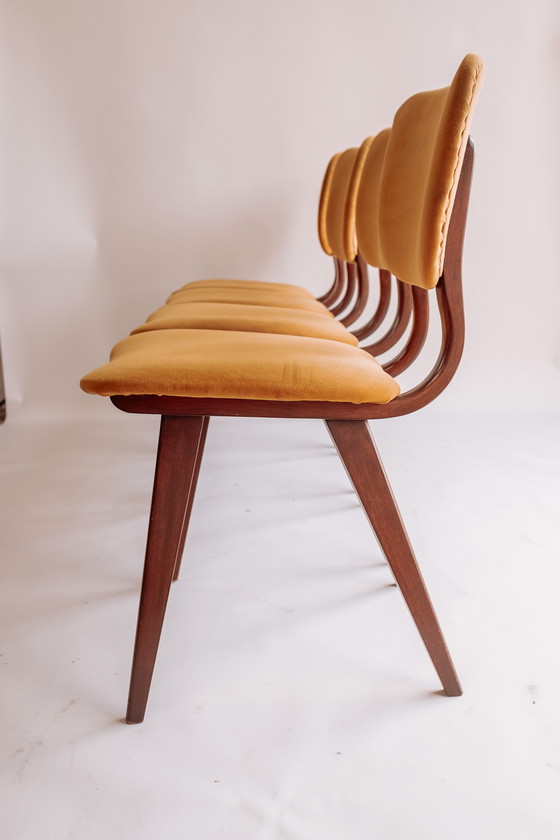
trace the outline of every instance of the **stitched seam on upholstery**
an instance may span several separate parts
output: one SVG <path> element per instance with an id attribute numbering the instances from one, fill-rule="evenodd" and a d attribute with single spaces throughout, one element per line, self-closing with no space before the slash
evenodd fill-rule
<path id="1" fill-rule="evenodd" d="M 460 154 L 463 144 L 463 140 L 467 125 L 470 115 L 470 111 L 478 79 L 481 71 L 480 65 L 477 69 L 472 85 L 471 91 L 463 126 L 460 137 L 460 140 L 455 167 L 453 172 L 451 185 L 447 196 L 447 200 L 444 212 L 444 217 L 441 229 L 441 235 L 438 254 L 438 266 L 442 258 L 445 234 L 445 230 L 447 223 L 452 194 L 455 187 L 457 173 L 460 161 Z"/>

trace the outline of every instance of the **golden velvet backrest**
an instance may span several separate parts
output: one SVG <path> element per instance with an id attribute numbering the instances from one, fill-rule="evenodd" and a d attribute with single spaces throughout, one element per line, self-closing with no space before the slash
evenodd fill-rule
<path id="1" fill-rule="evenodd" d="M 338 259 L 352 261 L 356 256 L 355 252 L 349 256 L 345 253 L 344 244 L 344 233 L 346 200 L 359 148 L 350 148 L 340 154 L 334 168 L 326 210 L 326 231 L 327 239 L 331 249 L 331 254 Z"/>
<path id="2" fill-rule="evenodd" d="M 321 246 L 325 253 L 330 256 L 333 254 L 327 233 L 327 214 L 328 200 L 330 195 L 333 178 L 336 165 L 342 154 L 338 153 L 331 158 L 324 176 L 320 195 L 318 213 L 318 233 Z"/>
<path id="3" fill-rule="evenodd" d="M 359 251 L 370 265 L 388 270 L 402 281 L 427 289 L 435 287 L 442 273 L 448 227 L 468 137 L 468 129 L 473 108 L 482 80 L 483 63 L 478 56 L 469 54 L 462 62 L 450 86 L 442 89 L 417 94 L 406 101 L 396 113 L 392 127 L 380 133 L 370 144 L 361 175 L 354 217 Z"/>
<path id="4" fill-rule="evenodd" d="M 359 148 L 352 148 L 333 156 L 327 168 L 323 182 L 319 203 L 318 226 L 320 244 L 326 253 L 344 261 L 351 262 L 357 257 L 357 240 L 355 227 L 356 207 L 359 184 L 363 168 L 373 137 L 368 137 Z"/>

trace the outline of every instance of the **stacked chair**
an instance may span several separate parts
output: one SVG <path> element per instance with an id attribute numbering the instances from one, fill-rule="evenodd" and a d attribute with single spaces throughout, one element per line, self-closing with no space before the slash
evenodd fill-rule
<path id="1" fill-rule="evenodd" d="M 178 575 L 210 416 L 313 418 L 324 420 L 408 606 L 447 695 L 461 695 L 461 687 L 366 420 L 401 416 L 427 405 L 447 387 L 459 364 L 464 340 L 461 263 L 474 150 L 467 131 L 482 78 L 482 61 L 470 54 L 462 62 L 450 86 L 414 95 L 398 109 L 391 127 L 331 159 L 324 178 L 319 207 L 319 240 L 324 251 L 334 258 L 335 276 L 330 289 L 318 300 L 302 286 L 241 280 L 198 280 L 172 293 L 166 303 L 112 349 L 109 362 L 82 378 L 81 386 L 87 393 L 108 396 L 121 411 L 162 415 L 126 722 L 137 723 L 143 720 L 171 583 Z M 428 335 L 430 290 L 435 290 L 441 330 L 441 348 L 431 371 L 420 383 L 402 393 L 395 378 L 417 359 Z M 367 323 L 350 331 L 364 313 L 370 297 L 369 265 L 379 270 L 375 306 Z M 382 366 L 374 357 L 391 349 L 404 338 L 395 356 Z M 391 296 L 397 291 L 393 322 L 384 327 Z"/>

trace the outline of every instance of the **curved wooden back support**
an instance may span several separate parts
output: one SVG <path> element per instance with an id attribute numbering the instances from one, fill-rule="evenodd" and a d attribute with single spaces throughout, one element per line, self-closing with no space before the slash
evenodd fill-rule
<path id="1" fill-rule="evenodd" d="M 412 287 L 412 328 L 405 346 L 394 359 L 382 365 L 386 372 L 394 377 L 405 370 L 417 358 L 425 343 L 428 334 L 429 320 L 429 300 L 427 291 L 417 287 Z"/>
<path id="2" fill-rule="evenodd" d="M 409 324 L 412 313 L 412 286 L 397 280 L 397 308 L 393 322 L 387 331 L 381 338 L 369 345 L 361 348 L 373 355 L 380 355 L 393 347 L 400 339 L 404 335 Z"/>
<path id="3" fill-rule="evenodd" d="M 379 273 L 379 296 L 377 306 L 372 316 L 368 322 L 357 330 L 352 331 L 356 338 L 361 341 L 367 338 L 381 325 L 387 314 L 391 298 L 391 289 L 392 285 L 390 272 L 380 268 Z M 359 254 L 358 261 L 359 270 L 367 277 L 369 273 L 367 264 Z M 370 288 L 368 279 L 368 290 Z"/>
<path id="4" fill-rule="evenodd" d="M 330 308 L 331 313 L 336 317 L 344 312 L 352 302 L 357 286 L 357 266 L 355 262 L 346 262 L 346 287 L 343 297 L 337 305 Z"/>
<path id="5" fill-rule="evenodd" d="M 469 137 L 448 228 L 443 273 L 436 287 L 436 293 L 442 328 L 441 348 L 435 364 L 428 376 L 418 385 L 386 404 L 357 404 L 313 401 L 303 402 L 260 400 L 195 398 L 148 395 L 134 396 L 111 396 L 111 401 L 124 412 L 168 415 L 201 416 L 292 417 L 327 419 L 379 419 L 409 414 L 429 404 L 447 387 L 458 367 L 464 346 L 464 319 L 461 264 L 474 155 L 474 147 Z"/>
<path id="6" fill-rule="evenodd" d="M 346 279 L 345 272 L 345 263 L 337 258 L 333 256 L 334 268 L 335 270 L 333 283 L 327 293 L 316 300 L 323 303 L 328 308 L 337 301 L 337 300 L 344 291 Z"/>
<path id="7" fill-rule="evenodd" d="M 427 405 L 445 389 L 455 374 L 463 352 L 465 331 L 462 286 L 462 256 L 474 158 L 474 144 L 469 136 L 449 225 L 444 261 L 443 273 L 436 287 L 436 292 L 442 330 L 442 339 L 440 351 L 435 364 L 428 376 L 415 387 L 399 396 L 384 408 L 392 408 L 391 412 L 382 416 L 398 416 L 412 412 Z"/>
<path id="8" fill-rule="evenodd" d="M 357 274 L 357 296 L 352 309 L 345 317 L 341 319 L 341 323 L 347 327 L 356 322 L 363 312 L 367 304 L 369 293 L 369 278 L 367 266 L 364 260 L 357 256 L 355 262 Z"/>

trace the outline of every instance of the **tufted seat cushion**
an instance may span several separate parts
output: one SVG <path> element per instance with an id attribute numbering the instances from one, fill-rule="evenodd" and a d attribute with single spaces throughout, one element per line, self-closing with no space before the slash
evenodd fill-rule
<path id="1" fill-rule="evenodd" d="M 167 304 L 208 302 L 219 303 L 231 303 L 249 305 L 284 307 L 314 312 L 333 317 L 329 310 L 322 304 L 309 295 L 309 297 L 302 295 L 260 290 L 256 292 L 245 289 L 226 289 L 209 287 L 211 288 L 191 288 L 173 293 L 167 300 Z"/>
<path id="2" fill-rule="evenodd" d="M 399 386 L 366 351 L 337 341 L 274 334 L 208 330 L 170 330 L 146 332 L 130 336 L 117 344 L 113 349 L 110 362 L 85 376 L 81 382 L 82 389 L 89 393 L 107 396 L 148 394 L 191 397 L 294 401 L 322 401 L 356 403 L 387 403 L 399 394 Z"/>
<path id="3" fill-rule="evenodd" d="M 358 341 L 337 319 L 309 311 L 269 306 L 211 303 L 202 302 L 165 305 L 151 314 L 145 323 L 133 330 L 132 334 L 161 329 L 190 329 L 223 330 L 262 333 L 272 333 L 328 339 L 358 346 Z"/>

